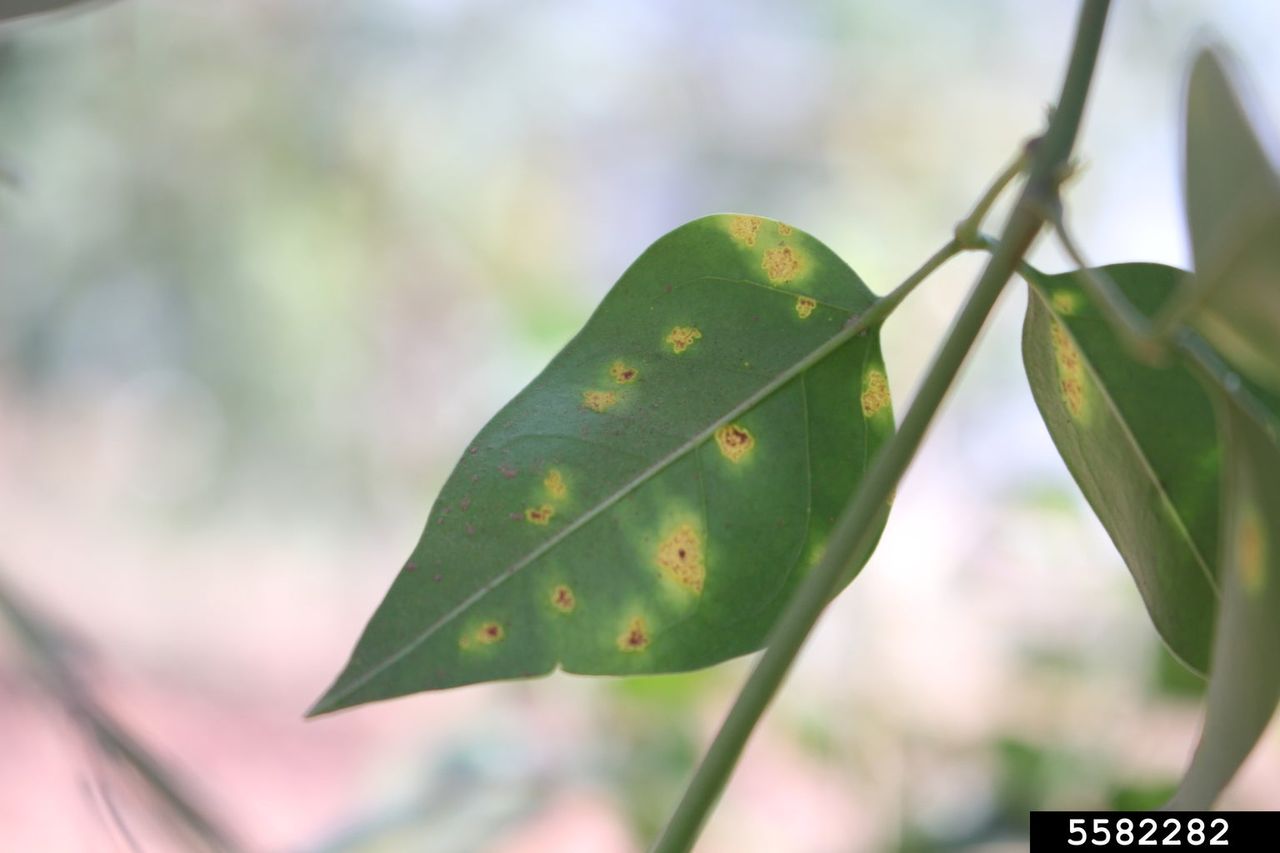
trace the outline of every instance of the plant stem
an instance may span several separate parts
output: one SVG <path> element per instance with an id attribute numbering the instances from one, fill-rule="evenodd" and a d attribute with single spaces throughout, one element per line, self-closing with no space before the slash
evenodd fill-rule
<path id="1" fill-rule="evenodd" d="M 914 289 L 947 261 L 965 250 L 955 238 L 945 244 L 926 260 L 918 269 L 891 291 L 879 299 L 862 315 L 858 318 L 863 331 L 874 327 L 885 320 Z"/>
<path id="2" fill-rule="evenodd" d="M 1149 365 L 1159 365 L 1164 359 L 1164 349 L 1153 333 L 1150 322 L 1137 310 L 1123 293 L 1105 273 L 1089 264 L 1068 231 L 1059 206 L 1050 220 L 1059 242 L 1078 268 L 1076 272 L 1085 290 L 1117 335 L 1135 358 Z"/>
<path id="3" fill-rule="evenodd" d="M 781 615 L 765 651 L 737 699 L 655 848 L 656 853 L 684 853 L 692 848 L 736 764 L 749 737 L 783 681 L 791 665 L 842 576 L 867 537 L 873 521 L 898 484 L 1001 291 L 1043 225 L 1042 200 L 1055 197 L 1078 131 L 1109 7 L 1109 0 L 1085 0 L 1078 21 L 1076 35 L 1058 106 L 1032 157 L 1028 179 L 1003 231 L 1000 242 L 947 335 L 893 439 L 882 449 L 851 502 L 842 512 L 832 532 L 824 557 L 807 575 Z"/>
<path id="4" fill-rule="evenodd" d="M 1029 152 L 1040 141 L 1037 137 L 1027 143 L 990 185 L 982 197 L 974 206 L 969 215 L 956 224 L 954 231 L 955 239 L 963 249 L 983 248 L 981 226 L 995 202 L 1008 186 L 1027 169 Z"/>
<path id="5" fill-rule="evenodd" d="M 38 616 L 0 583 L 0 614 L 11 626 L 15 635 L 27 651 L 48 691 L 103 752 L 133 772 L 152 793 L 174 821 L 192 835 L 188 840 L 210 851 L 232 851 L 242 849 L 227 831 L 201 809 L 166 768 L 120 724 L 109 715 L 88 692 L 62 652 L 62 635 Z"/>

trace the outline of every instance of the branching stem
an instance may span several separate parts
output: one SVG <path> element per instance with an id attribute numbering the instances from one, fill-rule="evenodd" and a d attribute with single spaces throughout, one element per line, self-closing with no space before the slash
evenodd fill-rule
<path id="1" fill-rule="evenodd" d="M 1055 197 L 1078 132 L 1110 4 L 1108 0 L 1084 0 L 1078 22 L 1076 36 L 1059 101 L 1046 132 L 1033 150 L 1027 179 L 994 252 L 938 352 L 893 439 L 881 449 L 852 501 L 842 512 L 833 529 L 824 556 L 803 580 L 771 634 L 767 648 L 747 681 L 655 848 L 658 853 L 681 853 L 691 850 L 730 776 L 749 737 L 784 680 L 799 651 L 855 555 L 859 553 L 879 512 L 896 488 L 1002 290 L 1045 222 L 1039 200 Z M 1017 172 L 1001 174 L 1006 185 Z"/>

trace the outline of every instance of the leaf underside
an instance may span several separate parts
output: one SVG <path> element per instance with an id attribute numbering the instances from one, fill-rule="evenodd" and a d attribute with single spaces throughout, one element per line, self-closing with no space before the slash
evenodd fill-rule
<path id="1" fill-rule="evenodd" d="M 1198 272 L 1169 316 L 1194 326 L 1239 374 L 1228 375 L 1227 365 L 1218 365 L 1217 376 L 1210 381 L 1224 443 L 1220 572 L 1222 593 L 1203 731 L 1185 778 L 1168 808 L 1209 809 L 1253 749 L 1275 711 L 1280 694 L 1280 396 L 1280 248 L 1280 177 L 1269 159 L 1222 57 L 1209 50 L 1198 56 L 1188 88 L 1186 140 L 1186 217 Z"/>
<path id="2" fill-rule="evenodd" d="M 1247 388 L 1242 393 L 1255 403 L 1248 412 L 1235 398 L 1220 394 L 1218 409 L 1226 444 L 1223 515 L 1222 604 L 1208 690 L 1205 724 L 1189 770 L 1168 809 L 1201 810 L 1209 808 L 1260 739 L 1280 700 L 1280 447 L 1277 443 L 1276 401 Z M 1270 416 L 1256 417 L 1270 403 Z"/>
<path id="3" fill-rule="evenodd" d="M 1170 314 L 1171 319 L 1189 322 L 1243 373 L 1280 392 L 1280 264 L 1280 176 L 1273 166 L 1227 69 L 1227 60 L 1207 50 L 1197 58 L 1188 86 L 1186 138 L 1186 215 L 1197 274 L 1187 284 Z"/>
<path id="4" fill-rule="evenodd" d="M 820 555 L 828 532 L 875 452 L 893 432 L 893 417 L 876 329 L 851 338 L 804 370 L 796 368 L 875 300 L 860 278 L 825 246 L 797 229 L 762 217 L 721 215 L 689 222 L 655 242 L 623 275 L 579 334 L 480 432 L 441 490 L 417 547 L 364 631 L 346 668 L 311 714 L 416 692 L 564 670 L 584 674 L 662 673 L 700 668 L 759 648 L 794 587 Z"/>
<path id="5" fill-rule="evenodd" d="M 1180 363 L 1157 369 L 1135 362 L 1084 293 L 1076 273 L 1032 277 L 1023 337 L 1023 357 L 1033 396 L 1058 451 L 1129 568 L 1157 630 L 1175 655 L 1198 672 L 1208 672 L 1217 600 L 1214 573 L 1218 552 L 1220 449 L 1211 400 L 1194 376 Z M 1188 274 L 1157 264 L 1121 264 L 1101 268 L 1137 308 L 1150 314 L 1163 305 Z"/>

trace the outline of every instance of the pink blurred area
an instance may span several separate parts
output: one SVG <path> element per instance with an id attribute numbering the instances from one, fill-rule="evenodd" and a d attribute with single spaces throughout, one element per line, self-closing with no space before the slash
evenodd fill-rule
<path id="1" fill-rule="evenodd" d="M 1075 3 L 767 2 L 645 3 L 401 0 L 216 4 L 148 0 L 0 28 L 0 247 L 0 582 L 70 638 L 64 653 L 99 703 L 169 769 L 193 800 L 247 849 L 267 851 L 639 851 L 649 846 L 752 663 L 740 660 L 703 673 L 635 681 L 555 677 L 420 695 L 305 722 L 301 716 L 333 677 L 417 536 L 435 491 L 476 430 L 556 352 L 633 258 L 665 230 L 710 211 L 747 210 L 791 221 L 824 239 L 882 293 L 938 246 L 1010 152 L 1035 131 L 1056 88 Z M 901 491 L 883 541 L 863 575 L 831 608 L 725 795 L 699 850 L 739 853 L 1022 848 L 1027 808 L 1111 808 L 1167 786 L 1183 768 L 1200 722 L 1196 691 L 1169 673 L 1127 572 L 1058 461 L 1027 392 L 1016 355 L 1022 294 L 1010 292 Z M 1217 27 L 1255 71 L 1265 109 L 1280 116 L 1279 14 L 1266 3 L 1117 3 L 1081 150 L 1089 167 L 1069 192 L 1074 226 L 1096 260 L 1187 261 L 1179 214 L 1176 124 L 1183 64 L 1201 27 Z M 33 657 L 0 620 L 0 851 L 185 850 L 191 842 L 165 822 L 146 788 L 102 753 L 34 677 Z M 980 262 L 968 257 L 946 268 L 885 327 L 884 350 L 899 413 Z M 1223 800 L 1231 808 L 1280 808 L 1280 738 L 1274 728 Z M 1063 261 L 1046 246 L 1036 262 L 1052 270 Z"/>

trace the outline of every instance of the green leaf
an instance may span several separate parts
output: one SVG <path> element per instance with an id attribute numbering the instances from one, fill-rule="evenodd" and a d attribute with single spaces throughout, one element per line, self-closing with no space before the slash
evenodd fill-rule
<path id="1" fill-rule="evenodd" d="M 1274 416 L 1257 417 L 1260 410 L 1248 389 L 1237 389 L 1233 394 L 1219 394 L 1219 416 L 1225 441 L 1225 476 L 1223 488 L 1222 602 L 1215 642 L 1204 729 L 1185 779 L 1168 807 L 1181 810 L 1202 810 L 1210 807 L 1254 747 L 1274 713 L 1280 696 L 1280 453 Z"/>
<path id="2" fill-rule="evenodd" d="M 582 330 L 538 377 L 485 426 L 444 485 L 416 549 L 371 620 L 345 669 L 311 714 L 435 688 L 564 671 L 593 674 L 663 673 L 698 668 L 758 649 L 795 586 L 821 554 L 830 526 L 855 489 L 870 459 L 893 432 L 893 416 L 876 330 L 828 343 L 875 299 L 854 272 L 819 241 L 784 224 L 759 217 L 723 215 L 696 220 L 659 239 L 629 268 Z"/>
<path id="3" fill-rule="evenodd" d="M 1217 596 L 1213 575 L 1218 539 L 1218 502 L 1220 454 L 1211 402 L 1196 378 L 1180 364 L 1159 369 L 1136 363 L 1084 293 L 1077 274 L 1039 275 L 1026 271 L 1031 285 L 1023 336 L 1023 357 L 1033 396 L 1058 451 L 1129 568 L 1155 626 L 1175 656 L 1200 673 L 1208 669 Z M 1123 264 L 1101 268 L 1137 308 L 1148 315 L 1164 303 L 1186 274 L 1169 267 L 1152 264 Z"/>
<path id="4" fill-rule="evenodd" d="M 1165 327 L 1188 321 L 1245 374 L 1280 391 L 1280 179 L 1249 120 L 1244 103 L 1232 85 L 1222 57 L 1205 50 L 1195 62 L 1188 89 L 1186 140 L 1186 214 L 1197 273 L 1165 319 Z"/>
<path id="5" fill-rule="evenodd" d="M 12 19 L 33 15 L 46 13 L 81 5 L 87 5 L 91 0 L 0 0 L 0 23 Z"/>

